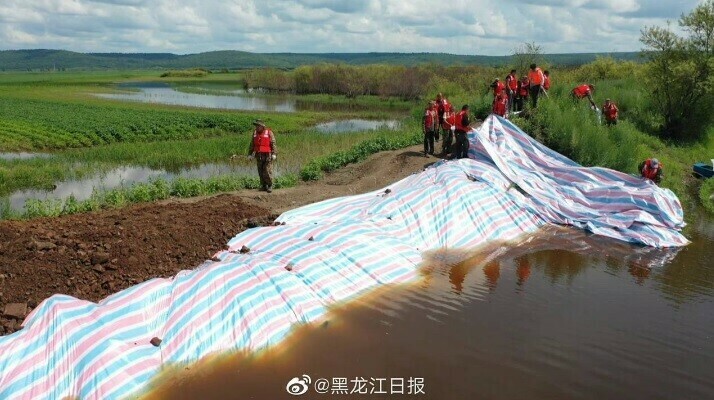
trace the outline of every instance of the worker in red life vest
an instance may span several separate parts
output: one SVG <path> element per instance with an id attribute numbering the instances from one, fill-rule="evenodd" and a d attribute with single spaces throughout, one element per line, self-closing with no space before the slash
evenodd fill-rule
<path id="1" fill-rule="evenodd" d="M 456 116 L 455 121 L 455 148 L 452 155 L 453 159 L 467 158 L 468 154 L 469 144 L 467 136 L 467 132 L 471 130 L 469 114 L 469 105 L 464 105 L 461 110 Z"/>
<path id="2" fill-rule="evenodd" d="M 446 109 L 443 115 L 443 121 L 441 125 L 443 132 L 442 150 L 442 154 L 445 155 L 452 153 L 452 149 L 451 149 L 454 138 L 454 134 L 456 127 L 456 115 L 451 104 L 448 104 Z"/>
<path id="3" fill-rule="evenodd" d="M 506 84 L 505 84 L 508 97 L 509 111 L 515 111 L 515 100 L 517 96 L 518 84 L 518 80 L 515 69 L 512 69 L 510 73 L 505 77 Z"/>
<path id="4" fill-rule="evenodd" d="M 648 159 L 639 165 L 639 170 L 643 178 L 648 179 L 652 181 L 658 185 L 663 177 L 663 170 L 662 172 L 663 165 L 655 158 L 651 158 L 653 159 Z"/>
<path id="5" fill-rule="evenodd" d="M 261 190 L 267 191 L 268 193 L 272 192 L 272 163 L 276 158 L 277 151 L 275 138 L 272 130 L 265 126 L 262 120 L 256 120 L 252 123 L 255 127 L 249 149 L 249 157 L 256 159 L 261 186 Z"/>
<path id="6" fill-rule="evenodd" d="M 492 112 L 497 115 L 501 117 L 506 118 L 507 116 L 507 112 L 509 107 L 508 96 L 504 90 L 494 99 Z"/>
<path id="7" fill-rule="evenodd" d="M 613 125 L 617 124 L 618 116 L 618 112 L 619 110 L 615 103 L 610 100 L 611 99 L 606 99 L 602 107 L 602 111 L 605 117 L 606 125 Z"/>
<path id="8" fill-rule="evenodd" d="M 422 125 L 424 136 L 424 156 L 427 157 L 434 154 L 434 136 L 435 132 L 438 128 L 438 114 L 436 110 L 436 101 L 432 101 L 427 105 L 422 121 Z"/>
<path id="9" fill-rule="evenodd" d="M 547 91 L 550 90 L 551 85 L 550 74 L 548 70 L 546 70 L 543 73 L 544 77 L 543 90 L 544 88 L 546 95 L 547 93 Z"/>
<path id="10" fill-rule="evenodd" d="M 571 91 L 571 95 L 574 100 L 579 100 L 587 97 L 591 105 L 592 109 L 597 109 L 597 108 L 592 96 L 592 92 L 595 90 L 594 85 L 590 84 L 583 84 L 578 86 Z"/>
<path id="11" fill-rule="evenodd" d="M 443 120 L 443 116 L 447 108 L 451 107 L 449 102 L 442 93 L 438 93 L 436 97 L 437 110 L 438 116 L 438 124 L 442 126 Z M 439 132 L 437 131 L 435 135 L 435 141 L 439 141 Z"/>
<path id="12" fill-rule="evenodd" d="M 501 92 L 505 90 L 505 85 L 498 79 L 500 78 L 495 78 L 495 79 L 491 85 L 489 87 L 494 90 L 493 91 L 494 98 L 496 98 Z"/>
<path id="13" fill-rule="evenodd" d="M 543 85 L 545 80 L 543 72 L 535 63 L 530 65 L 530 70 L 528 76 L 530 86 L 529 91 L 529 95 L 531 99 L 531 104 L 532 108 L 536 108 L 539 95 L 543 89 Z"/>
<path id="14" fill-rule="evenodd" d="M 524 75 L 518 83 L 516 103 L 515 107 L 517 112 L 523 110 L 528 98 L 530 85 L 527 77 Z"/>

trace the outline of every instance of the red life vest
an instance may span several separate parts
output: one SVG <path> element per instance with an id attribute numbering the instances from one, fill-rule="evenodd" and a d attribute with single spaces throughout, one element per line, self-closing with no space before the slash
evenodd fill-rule
<path id="1" fill-rule="evenodd" d="M 651 164 L 651 159 L 647 159 L 649 160 L 646 160 L 645 164 L 641 172 L 642 177 L 652 180 L 654 180 L 655 179 L 658 172 L 662 167 L 663 166 L 661 162 L 659 164 L 657 168 L 653 168 Z"/>
<path id="2" fill-rule="evenodd" d="M 270 153 L 272 152 L 270 140 L 272 132 L 270 129 L 266 128 L 259 134 L 256 129 L 253 134 L 253 142 L 254 146 L 253 148 L 256 153 Z"/>
<path id="3" fill-rule="evenodd" d="M 507 96 L 500 96 L 494 99 L 493 108 L 493 113 L 502 117 L 505 117 L 506 111 L 507 110 L 508 98 Z"/>
<path id="4" fill-rule="evenodd" d="M 603 105 L 603 112 L 607 120 L 612 121 L 616 120 L 618 116 L 618 109 L 614 102 L 610 102 L 610 105 Z"/>
<path id="5" fill-rule="evenodd" d="M 427 108 L 425 111 L 424 120 L 424 128 L 427 130 L 433 130 L 435 125 L 436 116 L 436 112 L 431 108 Z"/>
<path id="6" fill-rule="evenodd" d="M 528 97 L 529 93 L 529 82 L 527 79 L 523 79 L 520 83 L 519 94 L 519 96 L 524 97 Z"/>
<path id="7" fill-rule="evenodd" d="M 507 86 L 509 89 L 515 92 L 517 90 L 518 84 L 518 80 L 515 74 L 508 74 L 506 78 Z"/>
<path id="8" fill-rule="evenodd" d="M 468 130 L 469 130 L 469 126 L 464 124 L 464 118 L 468 116 L 468 110 L 463 110 L 456 114 L 455 120 L 456 130 L 459 130 L 464 132 Z"/>
<path id="9" fill-rule="evenodd" d="M 589 94 L 590 94 L 590 89 L 588 85 L 587 84 L 583 84 L 573 89 L 572 92 L 576 98 L 581 99 L 585 97 Z"/>
<path id="10" fill-rule="evenodd" d="M 494 96 L 498 96 L 505 88 L 505 86 L 501 81 L 497 81 L 496 83 L 495 81 L 495 85 L 493 88 L 493 92 Z"/>
<path id="11" fill-rule="evenodd" d="M 456 124 L 456 114 L 449 110 L 444 113 L 443 118 L 442 128 L 446 130 L 450 130 L 451 126 L 455 126 Z"/>
<path id="12" fill-rule="evenodd" d="M 544 79 L 544 76 L 542 70 L 538 67 L 534 70 L 529 71 L 528 77 L 530 84 L 534 86 L 538 86 L 542 84 Z"/>
<path id="13" fill-rule="evenodd" d="M 545 90 L 549 90 L 551 85 L 549 76 L 545 76 L 544 74 L 544 82 L 543 87 Z"/>

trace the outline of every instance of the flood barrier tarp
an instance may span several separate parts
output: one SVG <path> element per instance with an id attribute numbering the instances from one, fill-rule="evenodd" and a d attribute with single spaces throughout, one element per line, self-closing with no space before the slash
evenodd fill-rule
<path id="1" fill-rule="evenodd" d="M 58 294 L 42 302 L 25 320 L 21 331 L 0 338 L 0 399 L 113 399 L 129 397 L 141 392 L 164 365 L 192 362 L 213 353 L 257 350 L 280 342 L 298 324 L 318 321 L 330 306 L 382 285 L 415 282 L 424 252 L 441 249 L 471 249 L 488 241 L 513 239 L 549 223 L 568 224 L 625 240 L 660 246 L 673 246 L 687 242 L 679 233 L 681 208 L 671 192 L 609 170 L 584 168 L 538 144 L 505 120 L 489 118 L 479 130 L 469 133 L 471 159 L 441 161 L 382 190 L 324 201 L 286 212 L 277 219 L 276 226 L 254 228 L 241 233 L 228 242 L 228 249 L 191 271 L 182 271 L 170 279 L 153 279 L 112 295 L 97 304 Z M 149 344 L 154 336 L 163 340 L 159 347 Z"/>

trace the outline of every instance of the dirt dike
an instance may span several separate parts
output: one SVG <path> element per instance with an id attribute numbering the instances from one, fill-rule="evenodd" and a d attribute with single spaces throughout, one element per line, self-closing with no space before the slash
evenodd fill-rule
<path id="1" fill-rule="evenodd" d="M 0 221 L 0 336 L 18 330 L 25 316 L 45 298 L 60 293 L 95 302 L 123 289 L 156 277 L 170 277 L 183 269 L 193 269 L 222 249 L 230 239 L 245 229 L 272 224 L 277 215 L 287 210 L 329 198 L 368 192 L 384 187 L 437 161 L 435 157 L 424 158 L 420 145 L 405 149 L 375 154 L 363 163 L 351 165 L 327 175 L 321 180 L 267 193 L 253 190 L 245 190 L 203 198 L 175 199 L 92 213 L 24 221 Z"/>

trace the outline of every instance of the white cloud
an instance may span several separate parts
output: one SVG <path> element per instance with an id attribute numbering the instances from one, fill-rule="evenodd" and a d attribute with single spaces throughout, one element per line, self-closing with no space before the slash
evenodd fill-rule
<path id="1" fill-rule="evenodd" d="M 590 52 L 639 50 L 639 30 L 645 25 L 663 24 L 667 19 L 674 20 L 694 7 L 700 0 L 464 0 L 452 0 L 447 3 L 428 0 L 184 0 L 2 0 L 0 7 L 0 49 L 35 48 L 58 48 L 87 52 L 173 52 L 182 54 L 222 49 L 232 49 L 263 52 L 361 52 L 378 51 L 411 52 L 449 52 L 461 54 L 509 55 L 519 43 L 534 41 L 547 52 Z"/>

